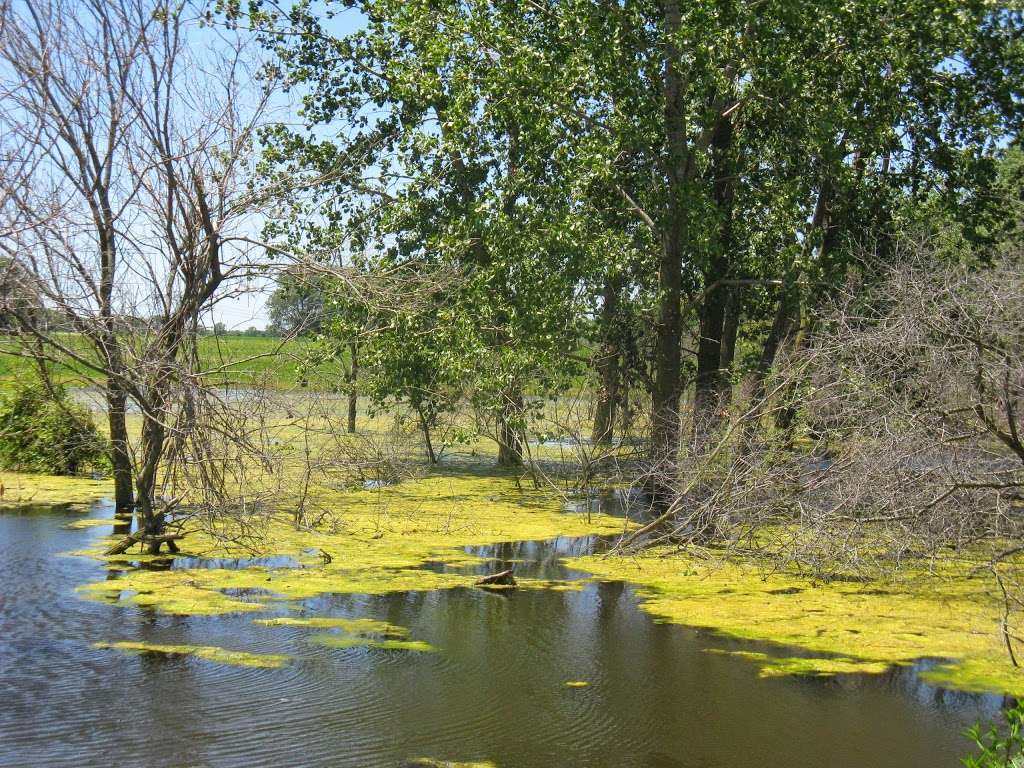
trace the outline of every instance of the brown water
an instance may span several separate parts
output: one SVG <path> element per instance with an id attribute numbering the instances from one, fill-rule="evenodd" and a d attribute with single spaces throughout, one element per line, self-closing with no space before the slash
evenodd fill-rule
<path id="1" fill-rule="evenodd" d="M 104 576 L 101 565 L 88 559 L 55 555 L 76 549 L 104 530 L 65 528 L 84 511 L 52 509 L 0 514 L 0 766 L 400 766 L 413 757 L 492 762 L 500 768 L 572 766 L 635 768 L 863 768 L 956 766 L 970 747 L 960 733 L 967 724 L 996 715 L 1003 699 L 952 692 L 925 685 L 910 668 L 879 676 L 759 679 L 756 665 L 706 650 L 759 648 L 653 620 L 638 609 L 634 591 L 624 583 L 592 584 L 577 592 L 523 590 L 497 593 L 468 589 L 380 596 L 332 595 L 306 602 L 306 615 L 366 616 L 405 626 L 437 649 L 433 654 L 365 648 L 333 649 L 308 644 L 309 628 L 253 625 L 251 616 L 179 617 L 79 600 L 73 587 Z M 92 642 L 119 640 L 214 645 L 260 653 L 286 653 L 295 661 L 277 670 L 228 667 L 187 657 L 135 656 L 91 648 Z M 560 540 L 480 550 L 481 554 L 528 560 L 519 572 L 550 578 L 573 578 L 558 560 L 560 554 L 587 552 L 594 540 Z M 586 688 L 565 688 L 568 680 L 589 681 Z"/>

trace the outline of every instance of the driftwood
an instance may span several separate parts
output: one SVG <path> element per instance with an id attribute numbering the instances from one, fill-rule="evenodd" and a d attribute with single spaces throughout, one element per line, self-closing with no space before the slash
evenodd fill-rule
<path id="1" fill-rule="evenodd" d="M 475 582 L 475 585 L 482 586 L 502 585 L 513 586 L 517 585 L 513 573 L 513 569 L 509 569 L 497 573 L 482 577 Z"/>
<path id="2" fill-rule="evenodd" d="M 123 554 L 132 546 L 137 543 L 143 543 L 151 545 L 159 545 L 165 543 L 168 545 L 168 549 L 173 553 L 178 551 L 175 541 L 184 538 L 185 534 L 169 534 L 154 536 L 145 535 L 140 533 L 134 533 L 127 536 L 104 552 L 105 556 Z"/>

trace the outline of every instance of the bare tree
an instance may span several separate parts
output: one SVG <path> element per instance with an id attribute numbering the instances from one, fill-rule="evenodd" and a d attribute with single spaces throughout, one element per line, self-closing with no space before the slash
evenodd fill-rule
<path id="1" fill-rule="evenodd" d="M 0 131 L 8 136 L 2 179 L 2 250 L 31 280 L 34 291 L 61 324 L 45 324 L 16 305 L 4 308 L 15 317 L 24 342 L 17 352 L 77 365 L 104 391 L 110 428 L 117 508 L 138 510 L 143 531 L 158 549 L 166 510 L 158 505 L 160 464 L 174 434 L 196 428 L 196 391 L 212 372 L 201 370 L 195 348 L 200 323 L 216 302 L 242 288 L 263 255 L 249 234 L 268 191 L 250 187 L 256 132 L 268 111 L 270 83 L 261 82 L 241 40 L 201 26 L 187 3 L 169 5 L 151 0 L 23 0 L 3 6 L 0 36 Z M 141 438 L 133 445 L 125 422 L 130 400 L 142 414 Z"/>
<path id="2" fill-rule="evenodd" d="M 1014 556 L 1023 551 L 1024 449 L 1021 409 L 1024 396 L 1024 288 L 1019 253 L 992 267 L 945 266 L 926 247 L 910 245 L 897 268 L 867 260 L 858 276 L 820 313 L 814 336 L 786 357 L 746 405 L 739 404 L 727 429 L 681 473 L 672 507 L 654 523 L 631 535 L 623 545 L 656 541 L 718 548 L 764 559 L 773 568 L 797 568 L 821 578 L 871 578 L 896 572 L 909 562 L 915 571 L 950 558 L 974 567 L 1013 566 Z M 797 416 L 792 430 L 779 430 L 774 416 L 783 411 Z"/>

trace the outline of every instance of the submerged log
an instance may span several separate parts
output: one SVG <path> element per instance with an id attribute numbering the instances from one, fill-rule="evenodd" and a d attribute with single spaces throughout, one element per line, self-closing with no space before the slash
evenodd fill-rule
<path id="1" fill-rule="evenodd" d="M 156 545 L 157 551 L 160 544 L 166 543 L 169 550 L 173 553 L 179 551 L 175 543 L 178 540 L 184 538 L 185 534 L 169 534 L 154 536 L 146 535 L 139 533 L 134 533 L 127 536 L 104 552 L 105 556 L 124 554 L 133 545 L 139 543 L 143 543 L 151 545 Z"/>
<path id="2" fill-rule="evenodd" d="M 475 582 L 475 585 L 481 586 L 496 585 L 516 586 L 516 581 L 513 574 L 513 569 L 509 569 L 497 573 L 482 577 Z"/>

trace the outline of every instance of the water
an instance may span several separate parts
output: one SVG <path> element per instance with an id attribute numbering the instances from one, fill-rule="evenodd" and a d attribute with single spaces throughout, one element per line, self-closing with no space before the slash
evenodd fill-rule
<path id="1" fill-rule="evenodd" d="M 339 650 L 308 644 L 309 628 L 253 625 L 251 616 L 177 617 L 80 600 L 73 595 L 75 585 L 105 577 L 101 565 L 88 559 L 56 555 L 81 547 L 104 530 L 64 527 L 84 511 L 67 508 L 0 514 L 0 766 L 320 766 L 397 767 L 414 758 L 492 761 L 501 768 L 604 767 L 613 768 L 818 768 L 953 767 L 970 746 L 959 734 L 967 724 L 996 715 L 1002 698 L 949 692 L 923 684 L 907 669 L 880 676 L 758 679 L 756 664 L 706 650 L 759 648 L 681 627 L 659 624 L 638 609 L 633 589 L 622 583 L 590 585 L 578 592 L 453 590 L 443 592 L 323 596 L 305 603 L 306 615 L 369 616 L 403 626 L 438 649 L 434 654 L 361 648 Z M 186 657 L 134 656 L 91 648 L 92 642 L 120 640 L 213 645 L 260 653 L 286 653 L 296 658 L 282 669 L 235 668 Z M 560 579 L 576 576 L 559 563 L 559 555 L 586 551 L 594 540 L 562 540 L 475 550 L 515 563 L 519 574 Z M 565 688 L 569 680 L 589 681 L 586 688 Z"/>

